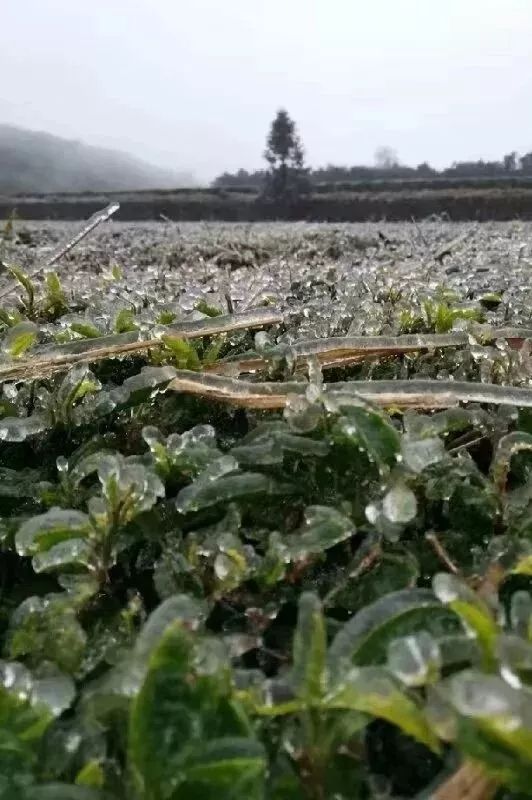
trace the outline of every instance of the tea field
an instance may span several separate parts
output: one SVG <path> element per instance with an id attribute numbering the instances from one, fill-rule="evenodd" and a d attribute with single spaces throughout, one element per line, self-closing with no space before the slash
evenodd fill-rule
<path id="1" fill-rule="evenodd" d="M 9 221 L 0 230 L 0 798 L 19 800 L 358 800 L 404 798 L 448 800 L 532 797 L 532 225 L 527 223 L 444 223 L 436 219 L 414 224 L 133 224 L 105 221 L 71 247 L 77 224 Z"/>

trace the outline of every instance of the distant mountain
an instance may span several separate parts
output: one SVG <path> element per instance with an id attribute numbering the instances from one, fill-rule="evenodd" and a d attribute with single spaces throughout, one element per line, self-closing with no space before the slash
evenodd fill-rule
<path id="1" fill-rule="evenodd" d="M 40 192 L 73 192 L 178 188 L 176 187 L 195 185 L 192 176 L 186 173 L 176 173 L 153 166 L 123 152 L 90 146 L 78 141 L 69 140 L 46 133 L 0 124 L 0 192 L 7 193 Z"/>

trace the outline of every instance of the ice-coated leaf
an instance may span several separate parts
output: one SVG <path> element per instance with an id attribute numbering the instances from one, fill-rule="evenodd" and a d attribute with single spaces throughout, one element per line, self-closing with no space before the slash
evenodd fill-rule
<path id="1" fill-rule="evenodd" d="M 56 718 L 72 705 L 76 695 L 76 688 L 73 680 L 69 675 L 61 674 L 52 674 L 46 677 L 33 678 L 32 682 L 31 695 L 32 703 L 44 707 Z"/>
<path id="2" fill-rule="evenodd" d="M 44 597 L 29 596 L 15 609 L 10 618 L 6 649 L 10 658 L 17 659 L 24 656 L 26 663 L 38 665 L 42 661 L 49 661 L 54 663 L 63 671 L 73 675 L 78 668 L 84 653 L 87 641 L 86 633 L 78 621 L 76 610 L 71 600 L 66 594 L 50 594 Z"/>
<path id="3" fill-rule="evenodd" d="M 51 425 L 46 416 L 41 414 L 34 414 L 27 417 L 5 417 L 0 420 L 0 441 L 13 442 L 21 442 L 46 430 Z"/>
<path id="4" fill-rule="evenodd" d="M 390 641 L 404 635 L 413 634 L 420 630 L 425 629 L 437 636 L 445 632 L 455 632 L 459 627 L 456 619 L 438 600 L 430 590 L 414 588 L 393 592 L 365 607 L 351 618 L 336 635 L 329 649 L 328 661 L 330 672 L 337 676 L 353 664 L 362 665 L 381 663 L 385 661 L 387 648 Z"/>
<path id="5" fill-rule="evenodd" d="M 471 757 L 484 764 L 490 773 L 498 776 L 508 785 L 522 791 L 529 791 L 524 784 L 529 781 L 532 768 L 532 697 L 529 693 L 511 686 L 499 677 L 470 670 L 461 672 L 450 679 L 447 694 L 452 705 L 462 718 L 458 731 L 458 742 Z"/>
<path id="6" fill-rule="evenodd" d="M 123 688 L 127 694 L 132 695 L 137 692 L 145 676 L 151 653 L 157 646 L 168 629 L 177 623 L 181 624 L 188 630 L 197 630 L 205 620 L 208 613 L 208 609 L 205 603 L 193 597 L 183 594 L 176 594 L 165 599 L 150 615 L 143 627 L 136 640 L 132 658 L 127 665 L 126 676 Z"/>
<path id="7" fill-rule="evenodd" d="M 311 705 L 319 703 L 326 687 L 326 651 L 327 647 L 325 623 L 321 603 L 317 595 L 308 592 L 302 594 L 299 601 L 298 619 L 294 636 L 293 649 L 293 662 L 292 677 L 296 694 L 301 699 Z"/>
<path id="8" fill-rule="evenodd" d="M 91 566 L 93 558 L 93 548 L 85 539 L 73 538 L 52 544 L 48 549 L 38 553 L 33 557 L 32 562 L 33 567 L 36 573 L 52 570 L 61 570 L 78 566 L 88 568 Z"/>
<path id="9" fill-rule="evenodd" d="M 500 671 L 503 678 L 511 685 L 518 688 L 522 685 L 530 685 L 532 682 L 532 644 L 516 635 L 503 634 L 498 638 L 496 646 L 496 651 L 500 664 Z"/>
<path id="10" fill-rule="evenodd" d="M 42 473 L 38 470 L 28 468 L 16 470 L 3 467 L 0 467 L 0 497 L 24 498 L 35 496 L 36 490 L 35 484 L 42 478 Z"/>
<path id="11" fill-rule="evenodd" d="M 164 392 L 169 382 L 176 376 L 176 372 L 175 368 L 170 366 L 156 367 L 149 366 L 141 369 L 140 373 L 126 379 L 123 384 L 111 392 L 111 396 L 114 402 L 119 406 L 123 406 L 136 405 L 152 398 L 159 392 Z"/>
<path id="12" fill-rule="evenodd" d="M 391 522 L 395 524 L 406 524 L 414 519 L 417 513 L 417 501 L 415 496 L 411 489 L 400 483 L 397 483 L 387 492 L 383 499 L 382 506 L 383 512 L 386 518 Z"/>
<path id="13" fill-rule="evenodd" d="M 449 607 L 459 616 L 462 621 L 475 635 L 483 652 L 484 661 L 487 667 L 493 664 L 495 642 L 498 636 L 498 628 L 492 612 L 480 597 L 471 589 L 454 575 L 446 573 L 438 573 L 433 580 L 433 588 L 434 592 L 441 602 Z"/>
<path id="14" fill-rule="evenodd" d="M 406 685 L 415 687 L 422 686 L 435 680 L 439 677 L 442 659 L 438 642 L 425 630 L 418 633 L 397 639 L 392 640 L 388 647 L 388 666 L 391 672 Z"/>
<path id="15" fill-rule="evenodd" d="M 57 273 L 52 271 L 46 274 L 46 300 L 45 300 L 47 308 L 56 314 L 67 309 L 68 305 L 66 296 Z"/>
<path id="16" fill-rule="evenodd" d="M 271 495 L 287 493 L 287 489 L 283 487 L 270 477 L 259 473 L 246 472 L 223 476 L 217 479 L 210 480 L 201 476 L 192 484 L 183 488 L 179 493 L 176 500 L 176 507 L 182 514 L 194 512 L 223 503 L 265 495 Z"/>
<path id="17" fill-rule="evenodd" d="M 385 418 L 382 414 L 373 410 L 354 406 L 349 408 L 347 413 L 337 421 L 337 430 L 341 436 L 355 443 L 366 451 L 370 459 L 380 464 L 393 465 L 399 452 L 400 444 L 399 434 L 396 430 Z"/>
<path id="18" fill-rule="evenodd" d="M 21 525 L 16 535 L 15 540 L 17 551 L 20 555 L 27 556 L 46 551 L 51 547 L 66 540 L 82 538 L 89 531 L 89 519 L 87 515 L 77 510 L 55 507 L 44 513 L 34 516 Z"/>
<path id="19" fill-rule="evenodd" d="M 367 714 L 374 717 L 387 720 L 437 753 L 441 747 L 422 709 L 389 674 L 385 669 L 377 667 L 363 667 L 349 670 L 324 699 L 322 707 L 333 709 L 347 709 Z"/>
<path id="20" fill-rule="evenodd" d="M 232 448 L 231 453 L 237 460 L 242 467 L 264 466 L 282 464 L 286 453 L 305 458 L 326 456 L 328 449 L 326 442 L 319 441 L 292 433 L 286 423 L 278 422 L 263 423 L 242 439 L 240 444 L 236 447 Z"/>
<path id="21" fill-rule="evenodd" d="M 429 466 L 442 460 L 445 455 L 445 448 L 441 439 L 437 437 L 433 437 L 421 439 L 410 439 L 404 436 L 401 442 L 401 453 L 403 462 L 408 469 L 417 474 L 421 473 Z"/>
<path id="22" fill-rule="evenodd" d="M 102 336 L 102 332 L 97 328 L 95 324 L 88 319 L 81 319 L 70 323 L 70 329 L 84 338 L 98 338 Z"/>
<path id="23" fill-rule="evenodd" d="M 153 469 L 139 462 L 127 459 L 119 453 L 109 453 L 101 456 L 98 462 L 97 470 L 102 489 L 103 498 L 91 498 L 88 505 L 91 522 L 97 529 L 110 526 L 115 529 L 128 523 L 141 513 L 150 510 L 160 498 L 165 497 L 165 487 Z"/>
<path id="24" fill-rule="evenodd" d="M 165 477 L 175 474 L 194 477 L 208 467 L 210 463 L 217 460 L 221 455 L 216 442 L 216 433 L 213 427 L 209 425 L 198 425 L 182 434 L 171 434 L 166 438 L 154 426 L 148 426 L 143 429 L 142 435 L 149 447 L 156 466 L 159 473 Z"/>
<path id="25" fill-rule="evenodd" d="M 205 674 L 197 665 L 193 640 L 181 625 L 175 624 L 169 627 L 151 656 L 147 675 L 131 709 L 129 732 L 129 746 L 130 758 L 139 787 L 148 787 L 153 795 L 183 799 L 192 796 L 210 796 L 231 799 L 243 796 L 260 799 L 265 768 L 265 756 L 259 743 L 251 738 L 251 729 L 241 709 L 228 696 L 224 677 L 219 673 Z"/>
<path id="26" fill-rule="evenodd" d="M 23 321 L 10 328 L 2 340 L 2 351 L 12 357 L 16 358 L 21 356 L 36 342 L 39 332 L 38 326 L 29 321 Z"/>
<path id="27" fill-rule="evenodd" d="M 289 555 L 294 560 L 313 554 L 318 554 L 351 537 L 357 532 L 354 523 L 348 518 L 335 509 L 327 506 L 310 506 L 306 508 L 304 524 L 300 530 L 292 535 L 287 543 Z"/>
<path id="28" fill-rule="evenodd" d="M 503 436 L 499 441 L 491 465 L 491 473 L 493 480 L 500 492 L 505 489 L 513 455 L 524 450 L 532 451 L 532 434 L 521 431 L 516 431 Z"/>
<path id="29" fill-rule="evenodd" d="M 101 388 L 101 384 L 90 370 L 87 364 L 81 364 L 73 367 L 67 374 L 62 381 L 57 391 L 55 399 L 56 405 L 65 420 L 73 407 L 86 396 L 98 392 Z"/>
<path id="30" fill-rule="evenodd" d="M 263 796 L 262 786 L 266 769 L 265 752 L 263 747 L 255 738 L 227 737 L 209 741 L 204 745 L 199 744 L 186 758 L 183 768 L 184 787 L 174 797 L 185 799 L 190 791 L 214 791 L 217 797 L 235 800 L 243 795 L 260 800 Z"/>
<path id="31" fill-rule="evenodd" d="M 0 693 L 0 736 L 2 744 L 0 751 L 0 788 L 3 798 L 21 798 L 21 792 L 33 782 L 33 771 L 36 765 L 40 740 L 54 718 L 47 707 L 32 703 L 31 692 L 31 677 L 21 664 L 2 662 Z"/>

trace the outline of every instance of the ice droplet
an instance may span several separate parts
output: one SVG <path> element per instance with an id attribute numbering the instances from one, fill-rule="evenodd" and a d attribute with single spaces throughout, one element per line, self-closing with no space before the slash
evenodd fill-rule
<path id="1" fill-rule="evenodd" d="M 391 522 L 404 524 L 409 522 L 416 517 L 417 509 L 417 502 L 414 493 L 408 488 L 400 484 L 396 484 L 384 497 L 382 506 L 385 517 Z"/>
<path id="2" fill-rule="evenodd" d="M 456 577 L 447 573 L 438 573 L 433 580 L 433 590 L 436 596 L 442 603 L 446 604 L 451 603 L 460 597 L 462 586 Z"/>

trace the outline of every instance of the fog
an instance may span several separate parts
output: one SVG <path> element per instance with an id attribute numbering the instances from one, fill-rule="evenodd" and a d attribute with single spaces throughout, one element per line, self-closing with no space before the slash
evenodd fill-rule
<path id="1" fill-rule="evenodd" d="M 532 149 L 532 17 L 530 0 L 267 0 L 94 0 L 90 3 L 67 0 L 20 0 L 2 3 L 0 34 L 0 121 L 82 140 L 93 145 L 121 148 L 165 168 L 192 171 L 199 181 L 208 181 L 223 170 L 259 168 L 268 126 L 278 106 L 285 106 L 298 124 L 310 164 L 372 162 L 376 147 L 385 144 L 396 149 L 402 162 L 415 164 L 426 160 L 438 168 L 458 159 L 496 158 L 513 149 L 523 152 Z"/>

